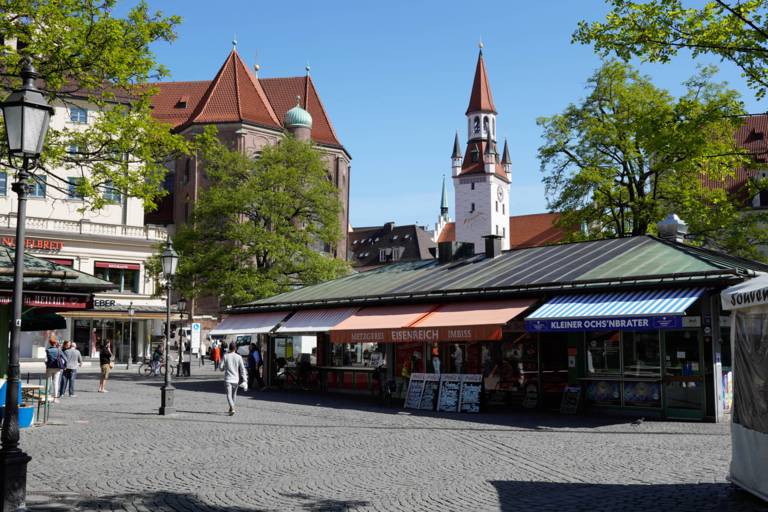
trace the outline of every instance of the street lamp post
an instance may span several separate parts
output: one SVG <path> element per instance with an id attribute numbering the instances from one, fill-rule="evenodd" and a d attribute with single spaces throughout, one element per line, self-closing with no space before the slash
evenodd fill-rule
<path id="1" fill-rule="evenodd" d="M 20 383 L 19 357 L 23 287 L 26 205 L 29 188 L 30 168 L 34 167 L 41 153 L 53 110 L 35 85 L 37 74 L 29 60 L 25 60 L 21 73 L 23 83 L 21 89 L 13 91 L 1 105 L 6 131 L 10 165 L 18 170 L 12 190 L 18 194 L 14 279 L 12 302 L 13 321 L 10 338 L 6 393 L 6 402 L 2 425 L 0 456 L 0 482 L 2 498 L 2 510 L 16 510 L 25 507 L 27 464 L 32 459 L 19 448 L 18 398 Z"/>
<path id="2" fill-rule="evenodd" d="M 132 302 L 130 302 L 128 307 L 129 323 L 129 333 L 128 354 L 126 366 L 126 370 L 130 370 L 130 365 L 132 354 L 132 329 L 133 317 L 135 313 Z"/>
<path id="3" fill-rule="evenodd" d="M 161 255 L 161 260 L 163 272 L 166 282 L 166 325 L 165 348 L 165 378 L 163 387 L 161 389 L 161 406 L 159 410 L 159 415 L 169 415 L 175 413 L 174 404 L 174 388 L 171 382 L 170 359 L 170 342 L 171 324 L 170 320 L 171 304 L 172 279 L 175 274 L 179 258 L 173 247 L 171 239 L 169 238 L 165 249 Z"/>
<path id="4" fill-rule="evenodd" d="M 185 343 L 184 318 L 184 313 L 186 309 L 186 301 L 184 298 L 180 298 L 177 302 L 177 309 L 179 313 L 181 326 L 178 341 L 178 357 L 177 376 L 182 376 L 183 358 L 183 340 Z"/>

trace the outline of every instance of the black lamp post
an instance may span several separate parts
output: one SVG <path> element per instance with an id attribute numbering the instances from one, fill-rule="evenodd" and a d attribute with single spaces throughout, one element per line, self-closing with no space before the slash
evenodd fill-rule
<path id="1" fill-rule="evenodd" d="M 172 279 L 175 274 L 179 258 L 173 247 L 171 239 L 169 238 L 165 249 L 161 255 L 161 260 L 163 272 L 166 282 L 166 319 L 165 354 L 165 378 L 163 387 L 161 389 L 161 406 L 159 410 L 159 415 L 169 415 L 175 413 L 174 402 L 174 388 L 171 382 L 170 359 L 170 345 L 171 323 L 170 319 L 171 309 L 171 303 Z"/>
<path id="2" fill-rule="evenodd" d="M 18 196 L 15 254 L 14 283 L 12 301 L 13 324 L 11 330 L 7 376 L 6 402 L 2 425 L 0 456 L 0 483 L 3 503 L 2 510 L 16 510 L 25 507 L 27 463 L 32 459 L 19 448 L 18 398 L 20 383 L 19 355 L 23 286 L 26 207 L 30 176 L 29 171 L 35 164 L 41 153 L 53 110 L 35 85 L 37 74 L 28 59 L 23 65 L 21 75 L 23 82 L 21 89 L 13 91 L 1 105 L 6 131 L 9 160 L 11 166 L 17 169 L 16 181 L 11 188 Z"/>
<path id="3" fill-rule="evenodd" d="M 130 364 L 132 356 L 132 329 L 133 317 L 135 313 L 132 302 L 130 302 L 128 307 L 129 323 L 128 358 L 127 356 L 126 370 L 130 370 Z"/>
<path id="4" fill-rule="evenodd" d="M 183 346 L 186 341 L 185 337 L 184 322 L 184 313 L 186 310 L 186 300 L 182 296 L 177 302 L 177 309 L 179 313 L 181 322 L 180 321 L 181 327 L 178 340 L 178 357 L 177 376 L 181 376 L 183 372 L 182 373 L 183 361 Z"/>

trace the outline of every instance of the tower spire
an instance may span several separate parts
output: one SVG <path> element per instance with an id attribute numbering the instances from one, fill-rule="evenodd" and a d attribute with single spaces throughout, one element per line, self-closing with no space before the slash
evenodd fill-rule
<path id="1" fill-rule="evenodd" d="M 447 219 L 448 213 L 448 207 L 447 190 L 446 186 L 445 175 L 443 175 L 442 186 L 442 193 L 441 200 L 440 213 L 442 218 Z"/>
<path id="2" fill-rule="evenodd" d="M 457 129 L 455 136 L 454 144 L 453 147 L 452 158 L 455 159 L 461 159 L 462 157 L 460 146 L 459 135 L 458 131 Z"/>
<path id="3" fill-rule="evenodd" d="M 484 64 L 483 51 L 483 45 L 481 41 L 476 68 L 470 100 L 466 113 L 477 112 L 490 112 L 496 114 L 496 112 L 489 83 L 487 72 Z"/>
<path id="4" fill-rule="evenodd" d="M 509 153 L 507 139 L 505 138 L 502 156 L 502 161 L 500 162 L 504 165 L 512 164 L 511 163 L 511 159 Z"/>

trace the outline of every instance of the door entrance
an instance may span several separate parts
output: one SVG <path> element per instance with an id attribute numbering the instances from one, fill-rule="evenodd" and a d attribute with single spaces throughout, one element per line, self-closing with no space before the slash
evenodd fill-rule
<path id="1" fill-rule="evenodd" d="M 685 330 L 683 331 L 665 331 L 664 336 L 664 374 L 663 378 L 665 394 L 665 415 L 671 418 L 704 419 L 705 403 L 702 353 L 698 330 Z"/>

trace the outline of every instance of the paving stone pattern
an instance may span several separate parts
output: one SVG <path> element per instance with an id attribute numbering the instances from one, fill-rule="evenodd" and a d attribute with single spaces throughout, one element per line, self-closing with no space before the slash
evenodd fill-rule
<path id="1" fill-rule="evenodd" d="M 193 367 L 193 377 L 180 380 L 176 394 L 177 416 L 158 417 L 161 379 L 137 377 L 136 372 L 115 371 L 109 383 L 110 394 L 97 394 L 98 374 L 87 369 L 79 374 L 77 396 L 54 406 L 50 424 L 23 432 L 21 445 L 33 458 L 29 466 L 28 501 L 29 510 L 222 511 L 269 510 L 378 510 L 382 511 L 415 510 L 645 511 L 652 510 L 701 511 L 752 511 L 768 509 L 763 503 L 725 482 L 731 447 L 727 425 L 647 421 L 635 428 L 625 419 L 518 411 L 472 415 L 413 413 L 381 406 L 367 398 L 294 392 L 252 392 L 238 397 L 238 414 L 229 418 L 221 374 Z"/>

